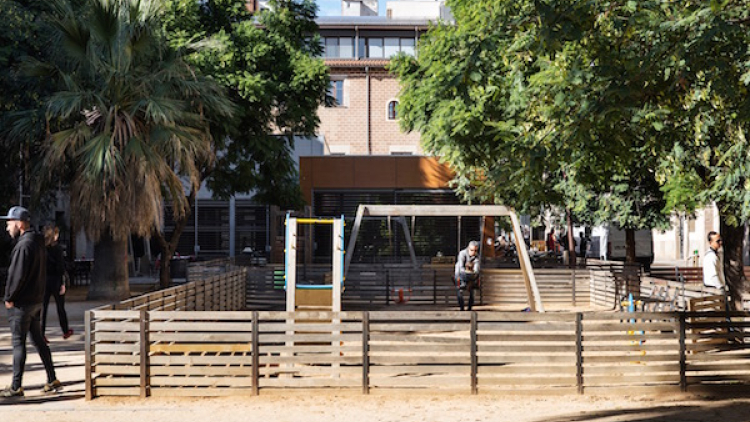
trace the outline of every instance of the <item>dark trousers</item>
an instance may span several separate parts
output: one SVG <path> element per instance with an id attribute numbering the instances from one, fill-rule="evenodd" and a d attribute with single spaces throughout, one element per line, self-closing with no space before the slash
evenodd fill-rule
<path id="1" fill-rule="evenodd" d="M 46 331 L 46 323 L 48 312 L 48 308 L 51 296 L 54 296 L 56 304 L 58 317 L 63 334 L 67 333 L 69 329 L 69 325 L 64 305 L 65 305 L 65 296 L 60 294 L 60 288 L 50 288 L 48 287 L 45 292 L 41 320 L 41 329 L 43 336 Z"/>
<path id="2" fill-rule="evenodd" d="M 459 281 L 457 287 L 457 293 L 458 303 L 461 311 L 463 311 L 465 307 L 464 296 L 463 298 L 464 291 L 468 291 L 469 295 L 468 310 L 470 311 L 474 303 L 474 289 L 476 281 L 476 276 L 470 276 L 464 273 L 459 273 Z M 465 286 L 462 290 L 461 286 Z"/>
<path id="3" fill-rule="evenodd" d="M 474 289 L 472 288 L 462 289 L 458 288 L 457 291 L 457 295 L 459 306 L 461 311 L 464 311 L 464 299 L 463 295 L 464 291 L 468 291 L 469 293 L 468 309 L 470 312 L 474 303 Z"/>
<path id="4" fill-rule="evenodd" d="M 43 337 L 40 321 L 42 304 L 37 304 L 18 307 L 14 307 L 8 310 L 8 316 L 10 328 L 12 334 L 13 356 L 13 374 L 12 389 L 19 389 L 22 385 L 22 381 L 27 354 L 26 345 L 27 334 L 31 332 L 31 339 L 39 354 L 44 366 L 47 376 L 49 382 L 55 381 L 56 377 L 50 350 Z"/>

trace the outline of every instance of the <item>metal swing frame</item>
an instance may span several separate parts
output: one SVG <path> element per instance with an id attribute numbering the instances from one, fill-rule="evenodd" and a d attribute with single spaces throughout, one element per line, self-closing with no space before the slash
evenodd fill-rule
<path id="1" fill-rule="evenodd" d="M 541 299 L 531 263 L 521 230 L 518 217 L 513 208 L 497 205 L 379 205 L 359 204 L 345 256 L 344 279 L 349 270 L 361 224 L 364 217 L 395 217 L 401 220 L 413 267 L 418 268 L 413 242 L 405 221 L 405 216 L 442 217 L 477 216 L 475 217 L 500 216 L 510 217 L 512 224 L 516 242 L 520 266 L 523 274 L 529 301 L 529 306 L 532 311 L 545 312 Z"/>

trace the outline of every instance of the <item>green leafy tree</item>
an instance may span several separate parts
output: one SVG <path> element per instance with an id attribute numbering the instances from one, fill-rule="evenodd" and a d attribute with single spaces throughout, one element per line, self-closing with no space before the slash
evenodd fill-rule
<path id="1" fill-rule="evenodd" d="M 655 178 L 659 152 L 653 146 L 661 134 L 651 124 L 640 96 L 653 75 L 649 72 L 642 83 L 626 87 L 618 79 L 638 62 L 633 53 L 623 56 L 623 48 L 635 49 L 639 43 L 622 23 L 612 23 L 622 17 L 604 13 L 607 6 L 611 11 L 618 7 L 604 2 L 458 1 L 450 2 L 457 23 L 437 25 L 421 40 L 417 59 L 401 56 L 391 65 L 402 81 L 400 112 L 404 129 L 420 131 L 426 149 L 444 158 L 459 174 L 456 185 L 467 197 L 504 203 L 534 214 L 542 207 L 562 207 L 580 223 L 616 222 L 630 233 L 628 260 L 635 260 L 634 230 L 665 224 L 663 195 Z"/>
<path id="2" fill-rule="evenodd" d="M 0 206 L 4 209 L 11 205 L 18 205 L 20 194 L 29 195 L 29 181 L 34 164 L 32 158 L 38 156 L 39 147 L 44 136 L 44 114 L 42 108 L 42 97 L 52 89 L 51 81 L 25 78 L 17 71 L 23 57 L 41 57 L 44 53 L 44 32 L 43 15 L 50 10 L 47 2 L 35 0 L 5 0 L 0 3 L 0 70 L 4 76 L 0 80 L 0 153 L 4 158 L 1 167 L 2 172 L 5 176 L 0 183 Z M 20 136 L 13 135 L 13 127 L 22 119 L 26 124 Z M 28 201 L 24 197 L 24 205 L 28 205 Z"/>
<path id="3" fill-rule="evenodd" d="M 45 62 L 30 59 L 25 70 L 58 81 L 60 88 L 45 101 L 50 134 L 45 157 L 47 173 L 53 177 L 65 174 L 65 169 L 73 169 L 70 184 L 71 215 L 95 242 L 94 266 L 89 298 L 121 298 L 129 295 L 127 264 L 127 240 L 131 233 L 146 235 L 160 225 L 164 199 L 172 201 L 175 216 L 185 215 L 188 205 L 185 192 L 195 190 L 199 182 L 198 165 L 213 160 L 209 121 L 230 117 L 232 109 L 220 86 L 205 78 L 199 77 L 178 51 L 170 47 L 163 36 L 159 20 L 159 3 L 135 0 L 91 0 L 78 10 L 66 1 L 54 2 L 55 10 L 50 21 L 56 56 Z"/>
<path id="4" fill-rule="evenodd" d="M 226 198 L 238 193 L 253 192 L 256 201 L 289 209 L 300 209 L 303 204 L 292 154 L 295 136 L 313 136 L 319 123 L 317 109 L 325 100 L 329 81 L 326 67 L 320 58 L 321 48 L 315 22 L 316 4 L 309 0 L 286 0 L 272 1 L 270 10 L 251 16 L 243 0 L 210 0 L 203 2 L 188 0 L 170 0 L 166 2 L 167 11 L 163 23 L 172 45 L 181 48 L 199 40 L 212 48 L 190 54 L 189 59 L 202 74 L 209 75 L 227 88 L 230 97 L 237 106 L 237 116 L 233 122 L 212 125 L 216 160 L 201 169 L 201 177 L 216 197 Z M 186 214 L 176 225 L 176 229 L 168 240 L 165 233 L 155 233 L 168 259 L 176 248 L 182 228 L 187 222 Z"/>

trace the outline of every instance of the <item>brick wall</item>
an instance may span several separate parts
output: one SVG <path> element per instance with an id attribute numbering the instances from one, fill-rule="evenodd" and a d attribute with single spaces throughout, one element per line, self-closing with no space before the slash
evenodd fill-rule
<path id="1" fill-rule="evenodd" d="M 364 69 L 333 68 L 330 72 L 332 79 L 344 78 L 344 104 L 336 107 L 322 107 L 318 110 L 321 121 L 319 133 L 324 136 L 328 147 L 348 146 L 350 155 L 368 155 L 367 138 L 367 78 Z M 381 69 L 370 71 L 370 155 L 390 155 L 391 146 L 414 147 L 416 154 L 422 154 L 419 142 L 420 138 L 418 133 L 401 133 L 398 121 L 387 121 L 387 105 L 389 101 L 398 98 L 399 84 L 395 77 Z"/>

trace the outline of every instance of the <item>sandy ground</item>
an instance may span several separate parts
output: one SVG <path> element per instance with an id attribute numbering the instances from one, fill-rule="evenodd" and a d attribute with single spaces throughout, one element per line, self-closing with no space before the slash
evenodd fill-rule
<path id="1" fill-rule="evenodd" d="M 454 422 L 468 421 L 524 421 L 533 422 L 588 421 L 599 422 L 622 421 L 659 422 L 663 421 L 750 422 L 750 397 L 729 398 L 684 396 L 606 398 L 585 396 L 539 397 L 514 397 L 454 395 L 372 395 L 319 393 L 305 394 L 262 394 L 256 397 L 188 398 L 167 399 L 163 398 L 99 398 L 88 402 L 84 400 L 83 311 L 101 303 L 82 301 L 83 293 L 73 291 L 69 297 L 68 312 L 76 335 L 63 341 L 54 310 L 51 310 L 48 332 L 58 377 L 66 386 L 61 394 L 45 395 L 39 392 L 44 380 L 44 371 L 34 348 L 30 344 L 24 385 L 27 395 L 21 399 L 0 399 L 0 419 L 16 422 L 32 421 L 37 422 L 93 421 L 100 422 L 139 421 L 182 422 L 194 421 L 209 422 L 248 421 L 309 422 L 338 421 L 357 422 L 404 421 Z M 12 372 L 12 357 L 7 320 L 3 311 L 0 320 L 0 386 L 9 385 Z"/>

